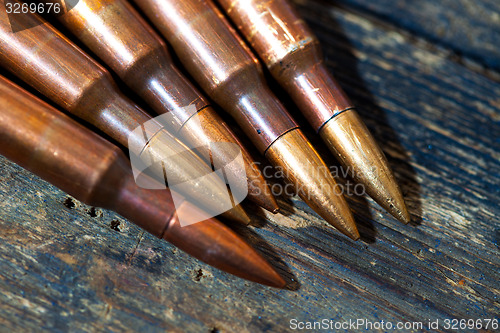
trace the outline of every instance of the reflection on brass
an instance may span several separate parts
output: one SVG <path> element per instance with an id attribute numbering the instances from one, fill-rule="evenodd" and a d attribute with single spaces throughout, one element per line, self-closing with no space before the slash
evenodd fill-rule
<path id="1" fill-rule="evenodd" d="M 366 127 L 354 111 L 341 112 L 355 108 L 351 102 L 325 66 L 318 41 L 305 23 L 286 0 L 217 0 L 231 19 L 271 72 L 273 76 L 288 92 L 315 130 L 318 131 L 331 150 L 340 160 L 345 168 L 352 169 L 356 180 L 365 186 L 367 193 L 383 207 L 402 222 L 407 223 L 410 219 L 403 197 L 385 157 Z M 361 144 L 355 144 L 359 138 Z"/>
<path id="2" fill-rule="evenodd" d="M 307 148 L 290 145 L 285 134 L 299 127 L 265 84 L 262 69 L 254 55 L 227 22 L 220 11 L 211 2 L 199 0 L 136 0 L 137 4 L 171 44 L 185 67 L 210 97 L 230 113 L 261 152 L 274 157 L 270 159 L 273 164 L 286 169 L 285 174 L 302 176 L 288 179 L 291 183 L 297 180 L 306 182 L 300 185 L 312 208 L 326 219 L 332 222 L 332 216 L 340 217 L 341 213 L 346 215 L 342 217 L 338 225 L 349 224 L 349 228 L 340 230 L 355 238 L 357 234 L 351 212 L 347 209 L 333 208 L 334 204 L 322 207 L 325 195 L 318 196 L 317 190 L 322 180 L 331 185 L 336 184 L 331 174 L 324 174 L 318 179 L 309 174 L 314 171 L 310 166 L 323 166 L 324 162 L 319 157 L 316 152 L 305 138 L 298 144 L 305 144 Z M 302 154 L 300 159 L 284 160 L 293 155 L 266 153 L 270 147 L 282 147 Z M 342 195 L 333 194 L 329 197 L 328 202 L 337 202 L 339 207 L 344 207 L 346 203 Z M 280 145 L 280 139 L 285 141 Z M 333 193 L 329 190 L 326 195 Z"/>
<path id="3" fill-rule="evenodd" d="M 171 190 L 146 190 L 136 185 L 126 158 L 120 149 L 0 76 L 0 104 L 2 108 L 0 115 L 0 153 L 40 177 L 87 204 L 113 210 L 159 238 L 165 239 L 189 254 L 217 268 L 246 279 L 275 287 L 283 287 L 285 282 L 262 257 L 230 229 L 213 218 L 181 228 L 179 217 L 186 214 L 205 216 L 199 209 L 187 201 L 174 204 Z"/>
<path id="4" fill-rule="evenodd" d="M 250 155 L 226 124 L 209 105 L 207 101 L 200 93 L 179 71 L 174 65 L 164 42 L 125 0 L 80 0 L 74 8 L 58 19 L 120 77 L 127 85 L 137 93 L 158 113 L 170 112 L 177 122 L 172 125 L 176 135 L 182 134 L 182 138 L 192 146 L 203 150 L 209 147 L 212 142 L 231 142 L 240 146 L 246 168 L 249 191 L 249 198 L 261 206 L 273 212 L 277 212 L 279 208 L 263 176 Z M 231 161 L 229 154 L 223 149 L 214 149 L 210 151 L 204 151 L 199 155 L 208 158 L 210 154 L 226 165 Z M 237 171 L 227 168 L 226 173 L 234 172 L 235 177 L 241 176 Z M 246 189 L 236 189 L 242 194 Z M 210 163 L 209 159 L 205 162 Z"/>
<path id="5" fill-rule="evenodd" d="M 384 208 L 400 221 L 404 223 L 409 223 L 410 219 L 403 197 L 385 156 L 378 146 L 363 122 L 355 110 L 349 110 L 340 114 L 325 124 L 320 131 L 320 135 L 332 150 L 344 167 L 352 166 L 353 170 L 349 174 L 353 175 L 353 179 L 363 185 L 367 194 L 373 198 Z"/>
<path id="6" fill-rule="evenodd" d="M 94 125 L 126 148 L 129 143 L 129 136 L 135 128 L 147 122 L 151 117 L 119 92 L 109 73 L 101 66 L 84 53 L 48 23 L 36 25 L 41 20 L 36 14 L 26 14 L 22 16 L 12 16 L 11 20 L 29 21 L 32 28 L 14 33 L 10 30 L 9 20 L 5 11 L 0 10 L 0 65 L 9 70 L 67 111 Z M 223 211 L 226 205 L 223 199 L 228 196 L 226 185 L 217 177 L 203 177 L 211 168 L 194 153 L 186 153 L 187 148 L 168 133 L 163 131 L 154 136 L 158 138 L 157 146 L 148 145 L 149 153 L 154 153 L 160 161 L 162 156 L 176 156 L 176 159 L 166 159 L 164 166 L 168 172 L 169 182 L 180 183 L 196 180 L 195 186 L 185 187 L 183 194 L 191 201 L 211 211 Z M 248 223 L 249 219 L 241 207 L 237 206 L 225 215 L 243 223 Z M 164 179 L 163 168 L 158 168 L 157 178 Z M 133 137 L 132 142 L 143 142 L 143 137 Z M 155 151 L 156 147 L 162 147 L 162 151 Z M 4 0 L 0 0 L 1 7 Z"/>
<path id="7" fill-rule="evenodd" d="M 360 236 L 357 229 L 349 207 L 343 196 L 342 190 L 336 183 L 331 175 L 329 169 L 309 143 L 302 133 L 300 129 L 295 129 L 285 134 L 270 147 L 266 152 L 266 156 L 273 164 L 281 166 L 288 182 L 293 186 L 294 190 L 301 198 L 305 202 L 329 223 L 354 240 L 358 240 Z M 298 165 L 302 166 L 299 168 L 295 167 Z"/>

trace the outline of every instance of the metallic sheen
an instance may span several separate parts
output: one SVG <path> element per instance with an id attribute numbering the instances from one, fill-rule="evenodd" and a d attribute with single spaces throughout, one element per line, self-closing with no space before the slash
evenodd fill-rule
<path id="1" fill-rule="evenodd" d="M 331 150 L 339 159 L 355 180 L 363 185 L 367 193 L 383 207 L 402 222 L 407 223 L 410 219 L 402 194 L 383 153 L 354 109 L 353 105 L 324 64 L 318 40 L 305 23 L 286 0 L 217 0 L 241 32 L 269 69 L 273 76 L 288 92 L 313 127 L 321 136 Z"/>
<path id="2" fill-rule="evenodd" d="M 41 22 L 39 17 L 33 14 L 15 15 L 9 18 L 20 24 L 28 24 L 35 27 L 14 33 L 10 29 L 9 19 L 5 10 L 0 10 L 0 64 L 32 86 L 64 109 L 92 124 L 126 147 L 129 143 L 129 136 L 135 128 L 149 121 L 151 117 L 119 92 L 109 73 L 101 66 L 84 53 L 48 23 L 36 24 Z M 211 169 L 204 161 L 165 131 L 161 130 L 154 134 L 144 149 L 143 154 L 150 153 L 161 161 L 163 156 L 175 156 L 162 165 L 168 170 L 169 183 L 183 183 L 187 181 L 197 180 L 196 186 L 186 186 L 183 194 L 193 202 L 198 203 L 209 210 L 223 211 L 227 201 L 220 199 L 228 196 L 226 185 L 217 177 L 200 177 L 209 173 Z M 239 205 L 224 214 L 231 218 L 246 224 L 251 221 Z M 156 168 L 158 178 L 164 178 L 163 168 Z M 144 137 L 132 136 L 139 145 L 143 144 Z M 4 1 L 0 0 L 1 7 Z M 162 146 L 161 150 L 155 148 Z"/>
<path id="3" fill-rule="evenodd" d="M 232 29 L 219 11 L 206 1 L 192 0 L 185 1 L 167 0 L 141 0 L 136 2 L 172 45 L 180 60 L 194 78 L 211 98 L 234 117 L 262 154 L 280 136 L 298 126 L 271 92 L 264 82 L 262 71 L 257 59 L 241 39 L 237 38 Z"/>
<path id="4" fill-rule="evenodd" d="M 340 231 L 354 240 L 360 239 L 360 235 L 357 229 L 349 207 L 345 200 L 338 200 L 343 197 L 342 190 L 331 175 L 329 170 L 320 157 L 315 151 L 302 133 L 300 129 L 296 129 L 285 134 L 270 147 L 266 153 L 266 157 L 275 165 L 281 165 L 285 174 L 285 179 L 293 186 L 294 192 L 298 194 L 313 210 L 317 212 L 328 222 L 334 226 Z M 297 169 L 297 165 L 302 166 Z"/>
<path id="5" fill-rule="evenodd" d="M 288 182 L 301 189 L 298 193 L 304 201 L 308 202 L 315 211 L 333 225 L 347 226 L 339 229 L 354 239 L 359 238 L 350 209 L 343 209 L 347 205 L 343 196 L 335 191 L 318 191 L 322 184 L 334 185 L 335 181 L 329 173 L 315 171 L 315 169 L 328 169 L 324 163 L 310 144 L 301 133 L 297 125 L 280 102 L 267 87 L 259 62 L 243 41 L 231 27 L 220 11 L 211 2 L 202 0 L 136 0 L 137 5 L 141 8 L 172 45 L 180 60 L 209 96 L 231 114 L 257 147 L 276 166 L 283 168 Z M 334 210 L 335 201 L 339 208 Z M 336 223 L 334 218 L 341 218 Z"/>
<path id="6" fill-rule="evenodd" d="M 172 198 L 172 193 L 168 190 L 146 190 L 138 187 L 135 183 L 126 158 L 120 149 L 5 79 L 0 76 L 0 104 L 2 108 L 0 115 L 0 153 L 40 177 L 87 204 L 113 210 L 159 238 L 167 240 L 189 254 L 217 268 L 246 279 L 275 287 L 283 287 L 285 282 L 264 259 L 230 229 L 213 218 L 192 225 L 181 227 L 178 218 L 184 214 L 202 214 L 197 207 L 186 201 L 182 202 L 176 212 Z"/>
<path id="7" fill-rule="evenodd" d="M 347 110 L 326 123 L 321 130 L 320 134 L 323 139 L 332 150 L 344 167 L 352 166 L 354 170 L 349 173 L 357 183 L 363 184 L 366 191 L 378 203 L 400 221 L 406 224 L 410 221 L 410 216 L 407 209 L 401 192 L 387 160 L 385 156 L 355 110 Z"/>
<path id="8" fill-rule="evenodd" d="M 269 69 L 274 77 L 290 94 L 301 110 L 305 110 L 304 115 L 317 132 L 331 118 L 342 111 L 354 107 L 328 70 L 324 65 L 319 43 L 317 39 L 304 22 L 287 2 L 282 0 L 218 0 L 222 7 Z"/>
<path id="9" fill-rule="evenodd" d="M 176 137 L 182 136 L 192 146 L 202 150 L 211 147 L 211 142 L 230 142 L 239 145 L 245 162 L 250 199 L 274 213 L 279 210 L 276 201 L 260 171 L 247 151 L 225 123 L 216 113 L 199 91 L 184 77 L 174 65 L 164 42 L 131 6 L 123 0 L 81 0 L 65 15 L 58 17 L 60 21 L 120 77 L 130 87 L 136 92 L 158 113 L 171 112 L 177 122 L 173 124 Z M 200 155 L 210 158 L 210 154 L 227 166 L 233 157 L 222 149 L 217 150 L 213 145 L 211 151 L 203 151 Z M 192 105 L 194 113 L 189 110 Z M 226 172 L 234 171 L 226 168 Z M 196 119 L 191 118 L 196 113 Z M 234 173 L 239 176 L 235 169 Z"/>

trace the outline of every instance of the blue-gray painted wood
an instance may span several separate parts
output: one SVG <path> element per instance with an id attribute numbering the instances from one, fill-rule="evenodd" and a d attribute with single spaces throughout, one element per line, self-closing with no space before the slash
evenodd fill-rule
<path id="1" fill-rule="evenodd" d="M 471 0 L 377 0 L 337 0 L 332 2 L 377 17 L 386 22 L 408 31 L 414 35 L 424 38 L 437 45 L 448 48 L 459 57 L 464 56 L 496 70 L 500 70 L 500 2 L 496 0 L 483 0 L 479 1 Z"/>
<path id="2" fill-rule="evenodd" d="M 499 318 L 500 229 L 498 224 L 500 187 L 500 85 L 449 58 L 408 40 L 407 36 L 369 19 L 320 1 L 298 3 L 301 12 L 321 40 L 328 64 L 359 109 L 360 113 L 387 155 L 406 197 L 414 223 L 405 227 L 366 197 L 349 197 L 363 240 L 353 242 L 336 232 L 297 198 L 279 198 L 284 213 L 273 217 L 247 204 L 256 226 L 235 228 L 270 260 L 290 284 L 289 290 L 276 290 L 245 281 L 218 271 L 187 256 L 170 245 L 147 234 L 114 213 L 82 204 L 3 158 L 0 163 L 0 331 L 87 331 L 270 332 L 289 331 L 290 320 L 309 321 L 326 318 L 337 321 L 363 319 L 388 322 L 441 320 L 440 331 L 444 331 L 443 320 L 454 318 Z M 305 124 L 306 133 L 329 164 L 336 165 L 325 147 Z M 307 124 L 297 111 L 291 108 L 298 120 Z"/>

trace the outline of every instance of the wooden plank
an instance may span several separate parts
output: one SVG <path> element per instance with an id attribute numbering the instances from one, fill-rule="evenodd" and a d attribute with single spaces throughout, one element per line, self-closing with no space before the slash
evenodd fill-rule
<path id="1" fill-rule="evenodd" d="M 335 3 L 378 17 L 383 21 L 408 31 L 415 36 L 422 37 L 437 45 L 451 49 L 456 55 L 472 59 L 497 71 L 500 71 L 500 2 L 493 0 L 443 0 L 439 1 L 427 0 L 414 1 L 410 0 L 397 1 L 387 0 L 340 0 Z"/>
<path id="2" fill-rule="evenodd" d="M 322 42 L 329 64 L 386 153 L 406 196 L 415 224 L 408 226 L 398 223 L 369 199 L 354 196 L 349 198 L 364 241 L 353 242 L 333 230 L 297 198 L 279 198 L 284 214 L 273 216 L 248 205 L 257 227 L 234 227 L 270 260 L 290 282 L 290 290 L 275 290 L 238 279 L 211 268 L 147 234 L 114 213 L 81 204 L 8 161 L 0 158 L 0 325 L 3 331 L 126 331 L 233 332 L 288 331 L 291 319 L 306 321 L 329 319 L 337 321 L 362 319 L 385 322 L 442 320 L 439 331 L 444 331 L 443 320 L 447 318 L 499 318 L 499 206 L 500 152 L 498 139 L 500 114 L 500 85 L 438 53 L 413 43 L 404 35 L 322 1 L 310 1 L 299 8 Z M 305 124 L 305 130 L 329 164 L 336 165 L 324 146 Z M 306 123 L 296 110 L 291 109 L 299 121 Z"/>

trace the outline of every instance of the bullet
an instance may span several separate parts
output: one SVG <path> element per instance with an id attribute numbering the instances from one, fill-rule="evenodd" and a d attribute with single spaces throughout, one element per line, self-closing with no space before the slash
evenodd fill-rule
<path id="1" fill-rule="evenodd" d="M 126 158 L 120 149 L 79 124 L 47 104 L 0 76 L 0 104 L 2 108 L 0 115 L 0 153 L 50 183 L 87 204 L 113 210 L 159 238 L 164 239 L 202 261 L 217 268 L 248 280 L 275 287 L 284 288 L 285 282 L 265 260 L 243 240 L 227 227 L 214 218 L 186 226 L 180 226 L 179 218 L 187 214 L 204 216 L 203 212 L 187 201 L 173 203 L 171 190 L 146 190 L 136 185 Z"/>
<path id="2" fill-rule="evenodd" d="M 9 19 L 5 10 L 0 10 L 0 65 L 9 70 L 65 110 L 94 125 L 126 148 L 131 143 L 135 146 L 144 147 L 140 156 L 151 156 L 158 160 L 164 160 L 164 164 L 151 169 L 159 179 L 164 179 L 164 170 L 168 176 L 168 182 L 172 187 L 174 183 L 191 202 L 198 204 L 215 215 L 229 209 L 223 216 L 247 224 L 251 221 L 240 206 L 232 207 L 226 185 L 216 174 L 211 172 L 211 167 L 166 131 L 162 130 L 162 125 L 158 124 L 155 131 L 145 140 L 143 133 L 134 131 L 137 127 L 143 126 L 153 118 L 134 104 L 119 91 L 111 77 L 110 73 L 84 53 L 48 23 L 43 23 L 36 14 L 11 15 L 10 20 L 19 24 L 33 27 L 13 33 L 10 27 Z M 0 0 L 3 7 L 5 0 Z"/>
<path id="3" fill-rule="evenodd" d="M 324 64 L 319 42 L 305 23 L 286 0 L 217 0 L 239 30 L 266 65 L 276 80 L 282 85 L 302 111 L 309 122 L 320 135 L 330 149 L 357 182 L 363 185 L 367 193 L 386 210 L 403 223 L 408 223 L 410 218 L 401 192 L 386 158 L 356 111 L 352 103 Z"/>
<path id="4" fill-rule="evenodd" d="M 226 124 L 209 104 L 207 100 L 179 71 L 174 65 L 164 42 L 131 6 L 123 0 L 80 0 L 71 10 L 58 17 L 65 27 L 79 39 L 106 64 L 131 88 L 137 93 L 159 114 L 170 112 L 178 122 L 172 126 L 176 131 L 175 135 L 181 137 L 194 147 L 201 149 L 210 147 L 212 142 L 229 142 L 240 146 L 246 169 L 247 185 L 244 190 L 236 189 L 245 192 L 248 186 L 248 198 L 275 214 L 279 209 L 277 203 L 260 171 L 247 151 Z M 223 165 L 229 165 L 233 157 L 225 150 L 214 147 L 209 151 L 201 152 L 201 156 L 207 157 L 210 164 L 210 156 L 221 161 Z M 193 117 L 190 106 L 194 107 L 197 117 Z M 242 177 L 236 170 L 233 177 Z M 65 1 L 59 0 L 62 6 Z M 231 168 L 225 171 L 232 172 Z"/>
<path id="5" fill-rule="evenodd" d="M 334 179 L 328 171 L 327 167 L 279 101 L 271 92 L 265 82 L 261 68 L 256 58 L 227 22 L 220 11 L 211 2 L 195 0 L 182 1 L 170 0 L 142 0 L 136 2 L 171 45 L 188 71 L 212 99 L 231 114 L 260 151 L 276 166 L 282 169 L 286 180 L 294 187 L 300 197 L 328 222 L 353 239 L 358 239 L 359 235 L 351 212 Z"/>

